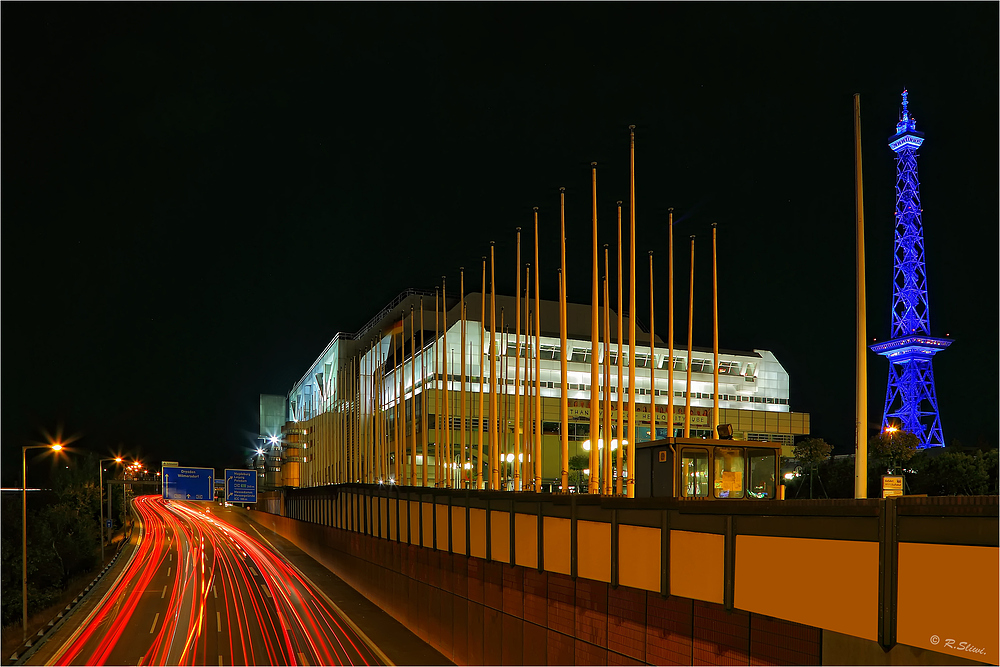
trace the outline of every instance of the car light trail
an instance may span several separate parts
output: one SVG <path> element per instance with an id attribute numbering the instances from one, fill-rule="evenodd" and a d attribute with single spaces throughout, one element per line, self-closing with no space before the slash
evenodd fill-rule
<path id="1" fill-rule="evenodd" d="M 109 664 L 166 665 L 225 664 L 312 665 L 383 665 L 385 661 L 294 568 L 253 536 L 187 503 L 168 503 L 155 496 L 143 496 L 134 502 L 142 524 L 135 553 L 112 588 L 48 664 Z"/>

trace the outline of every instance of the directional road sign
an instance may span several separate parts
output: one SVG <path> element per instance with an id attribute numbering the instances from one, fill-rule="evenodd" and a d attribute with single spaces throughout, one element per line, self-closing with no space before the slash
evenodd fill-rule
<path id="1" fill-rule="evenodd" d="M 225 469 L 225 490 L 227 502 L 242 503 L 257 503 L 257 474 L 255 470 L 232 469 Z"/>
<path id="2" fill-rule="evenodd" d="M 210 501 L 214 499 L 214 468 L 184 467 L 164 467 L 162 471 L 163 483 L 163 498 L 167 500 L 197 500 Z"/>

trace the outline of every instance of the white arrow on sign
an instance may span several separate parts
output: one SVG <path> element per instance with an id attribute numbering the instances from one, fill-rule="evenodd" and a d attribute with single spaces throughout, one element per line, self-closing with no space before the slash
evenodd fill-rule
<path id="1" fill-rule="evenodd" d="M 188 493 L 186 496 L 187 499 L 190 499 L 191 497 L 190 493 L 189 495 Z"/>

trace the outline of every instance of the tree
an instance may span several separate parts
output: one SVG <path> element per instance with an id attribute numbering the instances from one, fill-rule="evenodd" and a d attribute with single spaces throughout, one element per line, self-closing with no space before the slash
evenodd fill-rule
<path id="1" fill-rule="evenodd" d="M 869 454 L 892 474 L 902 474 L 902 465 L 914 457 L 919 448 L 920 442 L 919 438 L 914 434 L 906 431 L 889 428 L 870 439 L 868 443 Z"/>
<path id="2" fill-rule="evenodd" d="M 793 455 L 800 465 L 807 466 L 810 471 L 810 499 L 813 499 L 813 479 L 816 466 L 822 461 L 828 459 L 832 450 L 832 446 L 827 443 L 821 438 L 809 438 L 802 441 L 793 448 Z M 826 495 L 825 488 L 824 495 Z M 822 487 L 822 481 L 820 483 Z"/>
<path id="3" fill-rule="evenodd" d="M 583 483 L 583 471 L 589 467 L 590 459 L 588 455 L 581 454 L 570 457 L 569 464 L 569 469 L 577 472 L 576 478 L 577 490 L 579 491 L 580 487 Z"/>

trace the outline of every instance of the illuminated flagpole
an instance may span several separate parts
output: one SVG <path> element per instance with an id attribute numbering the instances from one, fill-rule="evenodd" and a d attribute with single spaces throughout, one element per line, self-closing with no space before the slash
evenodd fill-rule
<path id="1" fill-rule="evenodd" d="M 635 237 L 635 208 L 634 125 L 630 125 L 630 239 L 629 262 L 630 270 L 629 297 L 629 403 L 628 448 L 626 465 L 628 470 L 627 481 L 627 497 L 634 498 L 634 475 L 636 418 L 635 365 L 635 257 L 636 250 Z"/>
<path id="2" fill-rule="evenodd" d="M 609 271 L 609 246 L 604 244 L 604 270 L 603 288 L 604 310 L 603 314 L 604 320 L 603 352 L 602 356 L 604 368 L 603 377 L 603 388 L 604 408 L 602 441 L 606 441 L 603 450 L 603 473 L 602 478 L 601 493 L 607 495 L 611 493 L 613 488 L 611 457 L 611 444 L 610 415 L 611 411 L 610 386 L 610 313 L 608 275 Z"/>
<path id="3" fill-rule="evenodd" d="M 484 397 L 485 377 L 484 369 L 485 363 L 485 337 L 486 333 L 485 324 L 486 276 L 486 257 L 482 256 L 482 281 L 481 304 L 480 334 L 479 393 L 477 436 L 478 458 L 475 468 L 475 488 L 479 489 L 484 487 L 483 470 L 484 459 L 483 448 Z"/>
<path id="4" fill-rule="evenodd" d="M 599 493 L 598 485 L 599 469 L 598 449 L 600 424 L 599 415 L 599 386 L 600 382 L 598 356 L 599 352 L 599 324 L 598 313 L 599 303 L 598 280 L 598 242 L 597 221 L 596 162 L 592 162 L 592 282 L 591 309 L 591 336 L 592 348 L 591 352 L 590 431 L 590 474 L 588 480 L 588 493 Z"/>
<path id="5" fill-rule="evenodd" d="M 517 491 L 521 490 L 520 468 L 519 464 L 521 419 L 520 406 L 520 357 L 521 345 L 520 341 L 521 327 L 521 281 L 520 277 L 521 255 L 521 227 L 516 227 L 516 266 L 515 329 L 514 336 L 515 340 L 514 389 L 514 415 L 513 452 L 514 456 L 513 465 L 513 490 Z"/>
<path id="6" fill-rule="evenodd" d="M 713 377 L 713 409 L 712 438 L 718 437 L 719 415 L 719 347 L 718 312 L 718 293 L 716 239 L 717 223 L 712 223 L 712 257 L 713 279 L 713 356 L 714 360 Z"/>
<path id="7" fill-rule="evenodd" d="M 490 348 L 489 354 L 490 362 L 490 406 L 489 423 L 490 449 L 489 453 L 490 465 L 490 489 L 497 490 L 499 482 L 499 470 L 497 465 L 499 456 L 497 426 L 498 412 L 496 376 L 496 328 L 495 324 L 496 318 L 495 295 L 495 244 L 491 240 L 490 247 L 490 275 L 491 305 Z"/>
<path id="8" fill-rule="evenodd" d="M 567 298 L 566 279 L 565 216 L 565 187 L 560 187 L 561 255 L 561 267 L 559 271 L 560 321 L 561 411 L 561 426 L 560 430 L 561 444 L 561 490 L 564 494 L 569 492 L 568 471 L 568 353 L 566 305 Z"/>
<path id="9" fill-rule="evenodd" d="M 449 348 L 448 343 L 448 331 L 446 293 L 446 278 L 442 275 L 442 327 L 443 337 L 442 360 L 443 392 L 442 398 L 443 402 L 444 422 L 443 437 L 444 455 L 441 459 L 441 469 L 446 487 L 451 488 L 451 476 L 447 472 L 448 466 L 452 459 L 451 434 L 451 410 L 449 386 L 448 363 Z"/>
<path id="10" fill-rule="evenodd" d="M 534 474 L 534 492 L 541 492 L 542 463 L 541 458 L 541 418 L 540 371 L 540 317 L 539 288 L 539 248 L 538 225 L 538 208 L 534 207 L 535 247 L 534 265 L 535 287 L 534 311 L 535 325 L 535 366 L 534 373 L 535 391 L 533 416 L 534 448 L 533 460 Z"/>
<path id="11" fill-rule="evenodd" d="M 508 449 L 509 407 L 508 389 L 507 388 L 508 368 L 506 351 L 509 336 L 504 319 L 504 306 L 500 308 L 500 348 L 503 352 L 497 355 L 500 359 L 499 378 L 499 390 L 500 412 L 502 416 L 502 430 L 499 434 L 499 460 L 498 471 L 502 470 L 500 466 L 504 464 Z M 502 479 L 498 488 L 506 490 L 506 479 Z M 502 473 L 498 472 L 502 478 L 506 478 L 506 470 L 504 466 Z"/>
<path id="12" fill-rule="evenodd" d="M 531 413 L 531 395 L 530 364 L 531 358 L 530 333 L 531 329 L 530 316 L 530 263 L 525 265 L 524 321 L 525 325 L 524 380 L 524 404 L 522 430 L 523 456 L 522 488 L 533 488 L 533 476 L 532 471 L 533 451 L 529 438 L 531 431 L 530 417 Z M 521 466 L 522 461 L 518 460 L 517 465 Z"/>
<path id="13" fill-rule="evenodd" d="M 622 303 L 623 299 L 622 274 L 622 201 L 617 201 L 618 242 L 617 271 L 617 359 L 618 382 L 616 388 L 617 402 L 617 426 L 615 434 L 618 442 L 617 453 L 617 474 L 615 491 L 616 495 L 622 495 L 623 471 L 623 451 L 625 446 L 624 429 L 623 401 L 624 393 L 622 345 L 623 334 Z"/>
<path id="14" fill-rule="evenodd" d="M 461 362 L 461 383 L 460 398 L 461 402 L 460 415 L 461 436 L 460 440 L 461 458 L 464 464 L 469 464 L 466 429 L 466 358 L 467 354 L 466 343 L 466 305 L 464 297 L 464 267 L 460 267 L 460 288 L 461 346 L 462 351 Z M 463 477 L 467 477 L 466 469 L 463 465 Z"/>
<path id="15" fill-rule="evenodd" d="M 411 326 L 411 356 L 410 360 L 411 364 L 411 441 L 409 465 L 409 485 L 414 487 L 416 478 L 416 456 L 417 448 L 416 439 L 417 435 L 416 420 L 416 397 L 415 368 L 416 362 L 414 306 L 411 304 L 410 320 Z"/>
<path id="16" fill-rule="evenodd" d="M 381 352 L 381 340 L 373 341 L 370 353 L 369 369 L 370 373 L 368 382 L 370 415 L 369 430 L 372 448 L 370 474 L 370 484 L 378 480 L 377 475 L 385 473 L 385 462 L 379 459 L 379 453 L 386 457 L 383 441 L 388 439 L 386 431 L 388 426 L 387 411 L 385 389 L 382 385 L 381 373 L 384 369 Z"/>
<path id="17" fill-rule="evenodd" d="M 400 343 L 399 362 L 394 370 L 399 378 L 399 391 L 397 399 L 397 438 L 395 455 L 396 459 L 395 484 L 405 484 L 406 477 L 405 434 L 406 427 L 405 418 L 405 376 L 403 371 L 405 360 L 405 316 L 401 312 Z"/>
<path id="18" fill-rule="evenodd" d="M 395 333 L 393 330 L 393 357 L 394 365 L 393 374 L 399 376 L 399 382 L 398 393 L 395 399 L 393 407 L 393 411 L 394 431 L 393 429 L 394 441 L 392 451 L 394 460 L 386 468 L 387 473 L 391 474 L 390 479 L 397 480 L 401 479 L 400 459 L 401 443 L 401 422 L 399 409 L 402 395 L 402 375 L 399 371 L 402 354 L 401 348 L 398 360 L 396 350 L 397 350 Z M 394 393 L 398 392 L 394 382 L 393 387 Z M 402 338 L 400 338 L 400 347 L 402 347 Z"/>
<path id="19" fill-rule="evenodd" d="M 685 411 L 684 424 L 684 438 L 690 438 L 691 387 L 692 373 L 691 368 L 693 348 L 693 300 L 694 290 L 693 286 L 694 276 L 694 252 L 695 236 L 691 234 L 690 265 L 690 279 L 688 333 L 687 360 L 686 369 Z"/>
<path id="20" fill-rule="evenodd" d="M 421 449 L 422 453 L 421 465 L 421 486 L 427 486 L 428 480 L 427 476 L 428 474 L 428 431 L 429 425 L 427 411 L 426 355 L 424 335 L 424 313 L 423 298 L 421 295 L 419 304 L 420 306 L 420 322 L 421 368 L 421 437 L 422 445 Z"/>
<path id="21" fill-rule="evenodd" d="M 521 430 L 524 444 L 524 468 L 523 477 L 527 482 L 521 485 L 534 490 L 534 450 L 529 439 L 531 432 L 531 408 L 533 404 L 530 398 L 531 394 L 531 345 L 527 342 L 531 340 L 531 264 L 524 264 L 524 426 Z"/>
<path id="22" fill-rule="evenodd" d="M 855 156 L 856 196 L 856 263 L 857 269 L 856 292 L 856 446 L 855 469 L 855 498 L 861 499 L 867 498 L 867 462 L 868 458 L 867 445 L 867 356 L 865 269 L 863 194 L 860 106 L 860 95 L 856 93 L 854 99 Z"/>
<path id="23" fill-rule="evenodd" d="M 671 207 L 668 211 L 668 339 L 668 352 L 669 356 L 668 363 L 668 437 L 675 437 L 674 414 L 674 363 L 673 356 L 674 334 L 674 322 L 673 259 L 674 255 L 673 248 L 673 210 Z"/>
<path id="24" fill-rule="evenodd" d="M 434 366 L 433 370 L 434 376 L 433 386 L 435 391 L 435 442 L 434 461 L 435 487 L 440 486 L 441 477 L 440 470 L 442 437 L 441 422 L 442 409 L 441 404 L 442 392 L 438 385 L 441 369 L 440 358 L 438 353 L 440 349 L 438 342 L 440 335 L 440 289 L 436 287 L 435 294 L 435 337 L 433 345 Z"/>
<path id="25" fill-rule="evenodd" d="M 651 429 L 650 440 L 657 440 L 656 388 L 655 377 L 656 364 L 655 349 L 655 319 L 653 290 L 654 286 L 653 275 L 653 251 L 649 251 L 650 283 L 650 397 Z"/>

